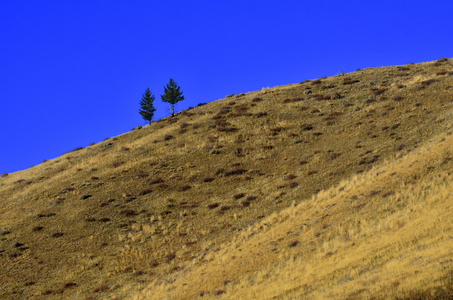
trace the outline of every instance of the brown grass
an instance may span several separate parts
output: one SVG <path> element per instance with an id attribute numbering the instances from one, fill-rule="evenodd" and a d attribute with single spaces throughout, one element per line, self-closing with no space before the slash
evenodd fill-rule
<path id="1" fill-rule="evenodd" d="M 200 297 L 222 299 L 327 299 L 409 297 L 444 290 L 443 282 L 452 266 L 451 217 L 452 136 L 451 103 L 452 76 L 435 75 L 448 67 L 448 62 L 368 69 L 342 76 L 266 89 L 212 102 L 96 144 L 45 162 L 35 167 L 0 177 L 0 266 L 0 298 L 19 299 L 104 298 L 192 299 Z M 386 91 L 377 95 L 369 88 Z M 70 281 L 77 286 L 63 288 Z M 322 102 L 311 95 L 322 95 Z M 109 289 L 95 291 L 103 285 Z M 394 76 L 403 72 L 409 75 Z"/>

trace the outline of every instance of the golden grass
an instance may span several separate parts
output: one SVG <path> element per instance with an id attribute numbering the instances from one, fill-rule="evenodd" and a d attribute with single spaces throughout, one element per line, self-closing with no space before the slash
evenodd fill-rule
<path id="1" fill-rule="evenodd" d="M 201 293 L 211 297 L 223 291 L 219 299 L 285 299 L 305 297 L 318 299 L 375 298 L 391 298 L 404 295 L 410 291 L 430 289 L 441 285 L 453 268 L 453 214 L 452 161 L 453 135 L 449 135 L 443 142 L 437 141 L 402 159 L 395 159 L 322 192 L 308 200 L 266 218 L 229 243 L 219 246 L 219 250 L 192 266 L 170 283 L 158 280 L 132 299 L 192 299 Z M 383 187 L 393 190 L 394 194 L 387 196 L 368 196 L 369 192 Z M 413 180 L 415 174 L 420 178 Z"/>
<path id="2" fill-rule="evenodd" d="M 146 297 L 180 299 L 198 297 L 202 291 L 205 298 L 299 298 L 304 295 L 313 298 L 391 298 L 440 286 L 452 264 L 451 241 L 451 138 L 453 105 L 452 96 L 451 60 L 412 65 L 367 69 L 349 74 L 233 96 L 182 112 L 144 127 L 63 155 L 34 167 L 0 178 L 0 298 L 11 299 L 23 298 L 36 299 L 86 298 L 99 299 Z"/>

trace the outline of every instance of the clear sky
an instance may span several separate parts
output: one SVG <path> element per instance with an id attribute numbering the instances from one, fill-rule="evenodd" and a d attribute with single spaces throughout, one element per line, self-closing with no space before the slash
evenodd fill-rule
<path id="1" fill-rule="evenodd" d="M 415 63 L 453 57 L 453 1 L 386 1 L 264 1 L 211 1 L 114 1 L 80 0 L 74 1 L 0 0 L 0 173 L 18 171 L 59 156 L 63 153 L 129 131 L 134 127 L 147 124 L 138 113 L 141 96 L 148 87 L 155 96 L 155 119 L 170 115 L 169 107 L 160 100 L 164 85 L 172 78 L 178 83 L 186 99 L 176 105 L 176 111 L 222 98 L 229 94 L 244 92 L 347 72 L 362 68 Z"/>

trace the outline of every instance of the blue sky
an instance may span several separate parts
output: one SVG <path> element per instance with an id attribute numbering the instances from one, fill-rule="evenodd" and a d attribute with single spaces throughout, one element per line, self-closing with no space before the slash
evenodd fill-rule
<path id="1" fill-rule="evenodd" d="M 156 97 L 154 120 L 171 114 L 167 106 L 159 100 L 164 86 L 172 77 L 181 87 L 186 99 L 175 106 L 177 111 L 202 103 L 219 99 L 228 94 L 244 92 L 352 71 L 362 68 L 414 63 L 452 57 L 453 1 L 206 1 L 55 1 L 39 1 L 1 0 L 0 5 L 0 173 L 18 171 L 59 156 L 64 152 L 126 132 L 137 126 L 147 124 L 138 113 L 140 97 L 148 87 Z"/>

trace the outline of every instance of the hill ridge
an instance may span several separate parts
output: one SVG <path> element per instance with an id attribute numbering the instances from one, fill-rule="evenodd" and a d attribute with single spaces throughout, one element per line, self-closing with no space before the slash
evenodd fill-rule
<path id="1" fill-rule="evenodd" d="M 452 60 L 442 59 L 432 62 L 369 69 L 231 96 L 186 110 L 143 127 L 65 154 L 27 170 L 16 172 L 0 179 L 0 264 L 5 271 L 0 275 L 2 286 L 0 298 L 51 298 L 90 297 L 94 299 L 137 297 L 150 297 L 147 287 L 152 282 L 156 297 L 189 298 L 202 293 L 207 297 L 256 297 L 249 291 L 269 291 L 246 278 L 222 278 L 222 287 L 217 285 L 198 287 L 189 294 L 170 292 L 193 288 L 176 285 L 195 269 L 216 270 L 214 262 L 231 259 L 220 254 L 229 242 L 245 239 L 268 219 L 277 218 L 286 211 L 296 211 L 314 201 L 346 181 L 343 193 L 362 175 L 413 156 L 434 139 L 444 138 L 444 142 L 433 142 L 433 149 L 444 149 L 451 141 L 453 103 L 451 93 L 453 86 Z M 323 262 L 336 257 L 340 250 L 326 258 L 324 248 L 343 244 L 338 238 L 326 243 L 307 227 L 291 240 L 284 240 L 271 246 L 283 265 L 293 266 L 306 255 L 301 249 L 315 253 Z M 277 298 L 298 297 L 304 293 L 318 297 L 361 297 L 381 293 L 374 281 L 355 296 L 350 291 L 322 290 L 315 286 L 310 291 L 299 286 L 274 291 Z M 381 182 L 381 178 L 372 178 L 382 185 L 351 201 L 359 212 L 368 210 L 360 201 L 370 199 L 398 206 L 393 200 L 399 192 L 392 181 Z M 330 224 L 342 224 L 333 213 L 342 206 L 336 201 L 317 209 L 330 214 L 311 227 L 328 225 L 320 231 L 332 237 L 338 228 Z M 413 275 L 393 280 L 392 296 L 400 296 L 417 288 L 415 283 L 411 285 Z M 422 170 L 421 174 L 445 172 L 450 176 L 451 156 L 444 153 L 445 164 L 436 169 L 438 163 Z M 422 183 L 414 169 L 399 170 L 407 185 Z M 423 286 L 427 290 L 436 287 L 447 271 L 435 271 Z M 250 276 L 271 287 L 266 278 L 275 278 L 252 263 L 257 271 Z M 361 277 L 351 274 L 337 286 L 357 285 Z M 305 233 L 310 233 L 316 245 L 305 245 L 301 240 Z M 361 227 L 354 220 L 351 233 Z M 270 271 L 287 272 L 282 269 L 269 266 Z M 451 266 L 447 252 L 444 267 Z M 344 232 L 349 232 L 346 225 L 341 225 Z M 253 263 L 255 257 L 244 257 Z M 359 246 L 365 239 L 355 241 Z M 271 232 L 274 225 L 268 223 Z"/>

